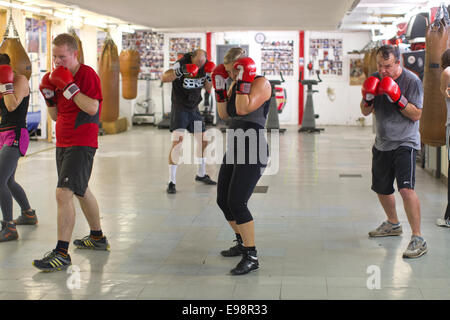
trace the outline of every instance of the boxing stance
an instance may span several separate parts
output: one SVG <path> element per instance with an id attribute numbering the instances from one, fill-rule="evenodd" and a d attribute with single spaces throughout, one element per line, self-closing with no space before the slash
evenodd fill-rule
<path id="1" fill-rule="evenodd" d="M 29 136 L 26 127 L 26 117 L 28 109 L 30 92 L 28 81 L 25 76 L 14 73 L 10 65 L 10 57 L 6 54 L 0 54 L 0 108 L 1 112 L 0 135 L 0 204 L 3 216 L 2 227 L 0 234 L 0 242 L 14 240 L 18 239 L 18 233 L 15 225 L 32 225 L 38 222 L 35 211 L 30 208 L 28 199 L 24 190 L 15 180 L 15 174 L 19 158 L 25 156 L 29 142 Z M 13 205 L 12 200 L 13 196 L 21 208 L 22 213 L 19 218 L 13 221 Z"/>
<path id="2" fill-rule="evenodd" d="M 175 63 L 173 67 L 165 72 L 162 77 L 162 82 L 172 82 L 172 96 L 171 94 L 172 106 L 170 116 L 170 130 L 173 134 L 172 139 L 172 144 L 169 156 L 169 181 L 167 189 L 167 193 L 172 194 L 176 193 L 176 173 L 179 161 L 179 149 L 183 140 L 183 132 L 186 128 L 189 133 L 193 133 L 197 143 L 202 148 L 197 148 L 196 153 L 197 160 L 199 163 L 198 170 L 195 180 L 210 185 L 217 184 L 206 173 L 206 162 L 204 156 L 204 151 L 208 144 L 204 138 L 205 124 L 197 106 L 202 101 L 201 91 L 204 87 L 209 93 L 212 87 L 211 82 L 211 73 L 215 67 L 214 63 L 206 60 L 206 52 L 200 49 L 191 53 L 187 53 Z M 199 127 L 198 132 L 195 131 L 195 122 Z"/>
<path id="3" fill-rule="evenodd" d="M 422 84 L 419 78 L 414 74 L 400 65 L 400 56 L 398 48 L 390 45 L 384 45 L 377 50 L 377 65 L 378 71 L 370 76 L 364 83 L 362 87 L 362 94 L 363 98 L 360 106 L 362 114 L 366 117 L 374 111 L 376 122 L 376 134 L 375 143 L 372 149 L 372 190 L 376 192 L 387 217 L 387 221 L 383 222 L 379 227 L 368 233 L 370 237 L 396 236 L 402 234 L 402 228 L 397 216 L 393 184 L 395 178 L 398 189 L 402 197 L 405 211 L 412 230 L 411 240 L 406 250 L 403 254 L 403 258 L 415 258 L 419 257 L 427 252 L 427 243 L 421 235 L 420 201 L 414 190 L 415 180 L 415 166 L 417 153 L 420 148 L 419 120 L 422 112 L 423 96 Z"/>
<path id="4" fill-rule="evenodd" d="M 449 152 L 448 156 L 449 162 L 449 171 L 450 169 L 450 145 L 449 141 L 450 129 L 450 49 L 447 49 L 443 54 L 441 58 L 441 66 L 443 70 L 441 76 L 440 90 L 444 96 L 446 101 L 447 111 L 446 134 L 446 141 L 447 149 Z M 444 217 L 445 218 L 439 218 L 436 222 L 438 226 L 446 227 L 450 227 L 450 188 L 448 188 L 448 202 Z M 450 179 L 447 180 L 450 181 Z"/>
<path id="5" fill-rule="evenodd" d="M 242 275 L 259 268 L 255 242 L 254 221 L 247 204 L 262 173 L 267 164 L 268 146 L 264 136 L 265 125 L 270 103 L 271 87 L 267 79 L 261 76 L 256 76 L 256 66 L 252 59 L 244 56 L 244 50 L 240 48 L 231 48 L 225 56 L 224 63 L 216 67 L 212 75 L 219 116 L 223 119 L 231 118 L 232 122 L 227 133 L 227 149 L 219 172 L 217 190 L 217 202 L 236 235 L 236 245 L 220 253 L 224 256 L 229 257 L 242 255 L 242 259 L 231 271 L 231 275 Z M 233 81 L 228 92 L 225 83 L 229 76 Z"/>
<path id="6" fill-rule="evenodd" d="M 41 260 L 34 260 L 33 265 L 40 270 L 47 271 L 65 270 L 71 263 L 71 259 L 68 253 L 68 248 L 75 222 L 75 209 L 73 203 L 73 195 L 77 197 L 90 228 L 90 235 L 72 242 L 75 246 L 82 249 L 109 250 L 109 244 L 101 229 L 99 210 L 97 201 L 88 186 L 98 142 L 99 118 L 102 105 L 102 95 L 99 77 L 91 67 L 79 63 L 77 58 L 78 48 L 75 38 L 68 34 L 60 34 L 53 41 L 52 51 L 55 68 L 51 73 L 47 73 L 43 78 L 40 85 L 40 90 L 44 97 L 51 117 L 56 123 L 56 159 L 58 178 L 56 193 L 57 210 L 58 241 L 55 249 L 47 254 Z"/>

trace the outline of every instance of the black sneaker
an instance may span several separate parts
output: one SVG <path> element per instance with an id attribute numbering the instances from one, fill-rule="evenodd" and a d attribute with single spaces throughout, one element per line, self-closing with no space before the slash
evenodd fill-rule
<path id="1" fill-rule="evenodd" d="M 220 252 L 222 256 L 227 257 L 231 257 L 240 256 L 244 251 L 243 247 L 242 242 L 236 239 L 237 240 L 232 240 L 237 243 L 236 244 L 235 246 L 231 247 L 227 250 L 224 250 Z"/>
<path id="2" fill-rule="evenodd" d="M 16 240 L 18 239 L 18 235 L 16 227 L 17 226 L 13 223 L 9 223 L 2 221 L 1 224 L 2 227 L 0 233 L 0 242 L 2 242 Z"/>
<path id="3" fill-rule="evenodd" d="M 71 264 L 71 260 L 70 255 L 67 254 L 66 256 L 62 255 L 59 251 L 54 250 L 44 255 L 44 258 L 40 260 L 34 260 L 32 265 L 42 271 L 47 272 L 59 271 L 66 270 Z"/>
<path id="4" fill-rule="evenodd" d="M 30 211 L 32 212 L 26 212 L 22 211 L 21 215 L 16 219 L 14 221 L 15 224 L 18 225 L 34 225 L 38 224 L 38 220 L 34 210 Z"/>
<path id="5" fill-rule="evenodd" d="M 175 184 L 171 182 L 169 182 L 167 189 L 167 193 L 170 194 L 175 194 L 176 192 Z"/>
<path id="6" fill-rule="evenodd" d="M 92 238 L 89 235 L 81 239 L 75 239 L 73 243 L 77 248 L 82 249 L 103 250 L 108 251 L 110 250 L 110 246 L 106 237 L 104 235 L 102 239 L 96 240 Z"/>
<path id="7" fill-rule="evenodd" d="M 257 256 L 257 252 L 256 250 L 252 250 L 250 251 L 245 251 L 243 252 L 243 256 L 241 260 L 235 268 L 230 271 L 232 275 L 243 275 L 248 273 L 259 268 L 259 264 Z"/>
<path id="8" fill-rule="evenodd" d="M 202 182 L 208 185 L 215 185 L 218 183 L 214 181 L 208 176 L 210 175 L 206 175 L 202 177 L 201 177 L 197 175 L 196 174 L 195 180 L 198 181 Z"/>

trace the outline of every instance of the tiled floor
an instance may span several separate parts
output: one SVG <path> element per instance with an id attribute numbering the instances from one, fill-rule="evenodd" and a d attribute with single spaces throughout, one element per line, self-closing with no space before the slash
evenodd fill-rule
<path id="1" fill-rule="evenodd" d="M 90 185 L 100 204 L 103 228 L 111 243 L 111 252 L 88 252 L 70 248 L 74 272 L 41 273 L 30 264 L 56 245 L 56 205 L 55 201 L 56 171 L 53 146 L 42 142 L 32 142 L 29 156 L 20 160 L 16 178 L 25 187 L 32 205 L 38 212 L 39 226 L 18 226 L 20 240 L 0 244 L 0 299 L 450 299 L 450 229 L 437 228 L 434 221 L 443 214 L 446 204 L 446 186 L 418 167 L 416 189 L 421 202 L 423 234 L 428 243 L 429 253 L 416 260 L 404 260 L 401 256 L 409 241 L 410 231 L 400 196 L 396 195 L 399 215 L 404 229 L 403 237 L 368 239 L 367 232 L 384 220 L 384 214 L 375 194 L 370 190 L 371 176 L 371 148 L 374 138 L 371 128 L 353 127 L 327 127 L 321 134 L 300 134 L 292 125 L 280 138 L 280 168 L 276 175 L 263 176 L 258 185 L 269 187 L 266 194 L 254 194 L 248 204 L 255 218 L 257 246 L 261 267 L 258 271 L 239 277 L 230 276 L 227 272 L 236 265 L 240 258 L 222 258 L 218 252 L 232 245 L 234 235 L 216 204 L 216 188 L 194 182 L 195 165 L 182 165 L 177 170 L 177 195 L 167 195 L 165 191 L 168 175 L 167 159 L 170 142 L 169 131 L 148 127 L 135 127 L 125 133 L 101 137 Z M 74 237 L 84 237 L 90 230 L 76 201 L 77 215 Z M 373 274 L 367 269 L 371 266 L 378 268 L 380 289 L 368 290 Z M 209 165 L 208 172 L 216 179 L 219 165 Z M 340 177 L 343 173 L 362 176 Z M 15 203 L 15 217 L 20 212 Z"/>

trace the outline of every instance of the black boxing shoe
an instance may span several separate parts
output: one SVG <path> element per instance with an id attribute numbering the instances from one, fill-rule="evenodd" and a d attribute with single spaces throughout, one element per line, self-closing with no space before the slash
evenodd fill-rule
<path id="1" fill-rule="evenodd" d="M 236 242 L 236 245 L 232 247 L 231 246 L 228 250 L 224 250 L 220 252 L 222 256 L 227 257 L 232 257 L 239 256 L 244 253 L 244 248 L 242 244 L 242 242 L 237 239 L 236 240 L 232 240 Z"/>
<path id="2" fill-rule="evenodd" d="M 175 184 L 171 182 L 169 182 L 167 189 L 167 193 L 170 194 L 175 194 L 176 192 Z"/>
<path id="3" fill-rule="evenodd" d="M 195 180 L 198 181 L 202 182 L 208 185 L 215 185 L 218 183 L 214 181 L 209 177 L 210 176 L 206 174 L 202 177 L 201 177 L 197 175 L 196 174 Z"/>
<path id="4" fill-rule="evenodd" d="M 255 250 L 245 250 L 245 247 L 244 250 L 243 256 L 241 260 L 235 268 L 230 271 L 231 275 L 243 275 L 255 270 L 259 269 L 259 264 L 257 256 L 257 251 Z"/>

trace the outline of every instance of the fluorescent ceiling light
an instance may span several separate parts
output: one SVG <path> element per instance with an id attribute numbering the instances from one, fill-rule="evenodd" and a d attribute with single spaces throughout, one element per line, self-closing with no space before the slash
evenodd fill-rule
<path id="1" fill-rule="evenodd" d="M 70 20 L 79 24 L 83 23 L 83 19 L 81 17 L 67 14 L 59 12 L 60 11 L 56 11 L 52 14 L 56 17 L 68 20 Z"/>
<path id="2" fill-rule="evenodd" d="M 84 24 L 91 25 L 91 26 L 95 26 L 97 27 L 106 29 L 108 27 L 106 23 L 103 23 L 99 21 L 97 21 L 93 19 L 88 18 L 84 18 Z"/>

